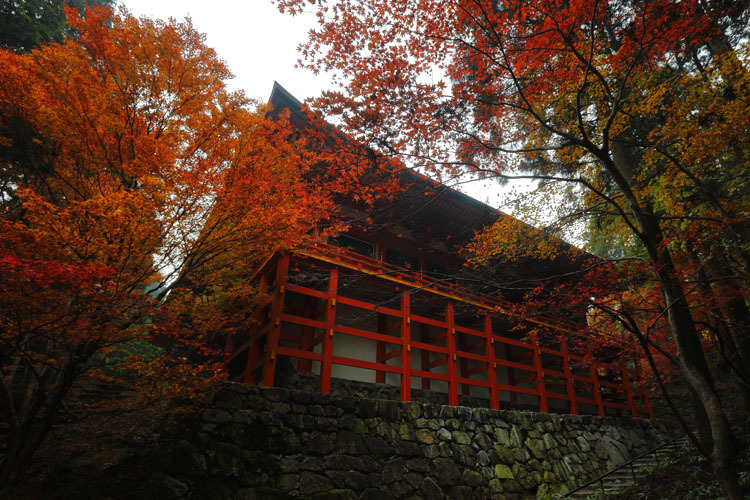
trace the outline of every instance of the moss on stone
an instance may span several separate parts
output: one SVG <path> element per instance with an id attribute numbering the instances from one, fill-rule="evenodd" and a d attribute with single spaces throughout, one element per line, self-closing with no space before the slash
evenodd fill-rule
<path id="1" fill-rule="evenodd" d="M 564 484 L 541 484 L 537 490 L 536 499 L 539 500 L 550 500 L 554 497 L 556 497 L 567 494 L 569 491 L 568 487 Z"/>
<path id="2" fill-rule="evenodd" d="M 495 429 L 495 438 L 499 443 L 505 447 L 510 447 L 511 445 L 510 436 L 509 432 L 505 429 Z"/>
<path id="3" fill-rule="evenodd" d="M 544 459 L 546 456 L 546 452 L 543 441 L 540 439 L 527 438 L 525 441 L 526 448 L 530 451 L 535 458 L 540 459 Z"/>
<path id="4" fill-rule="evenodd" d="M 500 493 L 502 493 L 504 490 L 502 483 L 499 478 L 495 478 L 491 480 L 490 479 L 489 485 L 490 491 L 495 494 Z"/>
<path id="5" fill-rule="evenodd" d="M 364 421 L 356 417 L 352 417 L 350 421 L 349 426 L 351 431 L 357 434 L 366 434 L 370 431 Z"/>
<path id="6" fill-rule="evenodd" d="M 269 439 L 270 451 L 287 454 L 296 452 L 299 444 L 299 440 L 293 430 L 287 427 L 282 426 L 271 430 L 269 434 Z"/>
<path id="7" fill-rule="evenodd" d="M 513 479 L 514 477 L 513 473 L 512 473 L 510 468 L 506 465 L 502 464 L 498 464 L 494 466 L 495 477 L 502 479 Z"/>
<path id="8" fill-rule="evenodd" d="M 375 429 L 377 435 L 389 439 L 393 439 L 397 436 L 391 424 L 386 422 L 381 422 Z"/>
<path id="9" fill-rule="evenodd" d="M 422 405 L 418 403 L 412 402 L 402 403 L 401 406 L 404 415 L 408 420 L 412 420 L 416 419 L 420 417 L 422 412 Z"/>
<path id="10" fill-rule="evenodd" d="M 244 468 L 242 462 L 242 453 L 239 447 L 233 444 L 224 442 L 218 442 L 215 446 L 215 451 L 212 463 L 212 469 L 225 476 L 239 476 Z"/>
<path id="11" fill-rule="evenodd" d="M 435 438 L 432 432 L 428 429 L 420 429 L 416 431 L 416 438 L 419 443 L 426 444 L 432 444 L 435 442 Z"/>
<path id="12" fill-rule="evenodd" d="M 415 434 L 412 426 L 406 423 L 402 423 L 399 425 L 399 429 L 398 433 L 400 438 L 404 440 L 411 441 L 415 441 Z"/>
<path id="13" fill-rule="evenodd" d="M 469 434 L 463 431 L 458 431 L 458 430 L 453 432 L 453 438 L 455 442 L 461 445 L 467 445 L 471 443 L 471 439 L 469 436 Z"/>

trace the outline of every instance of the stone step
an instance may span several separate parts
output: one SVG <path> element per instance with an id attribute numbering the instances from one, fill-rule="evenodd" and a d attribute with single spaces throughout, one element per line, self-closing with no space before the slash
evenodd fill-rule
<path id="1" fill-rule="evenodd" d="M 617 494 L 640 481 L 654 470 L 664 465 L 669 458 L 683 454 L 689 450 L 689 440 L 685 437 L 658 450 L 657 455 L 650 454 L 602 478 L 602 483 L 597 482 L 569 496 L 573 498 L 584 498 L 601 496 L 603 490 L 605 496 Z"/>

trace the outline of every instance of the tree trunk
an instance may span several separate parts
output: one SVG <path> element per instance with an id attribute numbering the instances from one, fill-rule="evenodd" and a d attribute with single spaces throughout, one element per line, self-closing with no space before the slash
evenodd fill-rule
<path id="1" fill-rule="evenodd" d="M 732 463 L 735 453 L 730 427 L 712 380 L 708 364 L 673 259 L 664 241 L 664 237 L 657 217 L 641 204 L 631 188 L 631 156 L 625 147 L 617 147 L 617 161 L 599 149 L 598 155 L 624 195 L 629 205 L 638 228 L 637 236 L 643 244 L 654 267 L 664 297 L 669 327 L 677 349 L 677 361 L 681 374 L 697 397 L 709 421 L 711 440 L 711 454 L 709 458 L 714 473 L 728 499 L 741 500 L 742 496 L 736 476 L 732 469 Z"/>
<path id="2" fill-rule="evenodd" d="M 736 476 L 732 469 L 732 464 L 735 454 L 734 443 L 729 424 L 712 381 L 710 371 L 679 279 L 668 250 L 663 244 L 647 246 L 657 268 L 657 274 L 667 306 L 667 316 L 673 339 L 677 347 L 677 358 L 681 373 L 699 399 L 709 421 L 712 442 L 710 462 L 715 475 L 728 499 L 733 500 L 741 500 L 742 496 Z M 643 224 L 644 233 L 654 236 L 651 242 L 662 242 L 661 233 L 654 220 L 649 217 Z"/>
<path id="3" fill-rule="evenodd" d="M 63 399 L 68 393 L 77 374 L 80 359 L 74 354 L 70 358 L 62 372 L 60 379 L 52 391 L 46 392 L 46 384 L 40 384 L 33 395 L 37 401 L 30 410 L 19 417 L 16 426 L 11 426 L 6 451 L 0 462 L 0 492 L 4 492 L 14 485 L 19 479 L 22 472 L 27 467 L 38 448 L 50 432 L 55 417 L 62 404 Z"/>

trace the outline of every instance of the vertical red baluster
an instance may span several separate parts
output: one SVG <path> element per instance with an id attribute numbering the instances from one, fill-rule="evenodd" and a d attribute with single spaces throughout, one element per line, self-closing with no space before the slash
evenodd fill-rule
<path id="1" fill-rule="evenodd" d="M 488 358 L 487 369 L 487 374 L 490 385 L 490 407 L 493 409 L 499 409 L 499 397 L 497 383 L 494 341 L 491 317 L 488 315 L 484 315 L 484 332 L 486 336 L 485 344 L 486 348 L 486 354 Z"/>
<path id="2" fill-rule="evenodd" d="M 453 302 L 448 302 L 446 309 L 447 340 L 448 352 L 447 366 L 449 377 L 449 404 L 453 406 L 458 406 L 458 386 L 457 379 L 455 334 L 454 313 Z"/>
<path id="3" fill-rule="evenodd" d="M 281 325 L 281 315 L 283 311 L 284 304 L 285 288 L 287 278 L 289 263 L 289 255 L 285 253 L 280 255 L 275 284 L 275 292 L 271 310 L 271 314 L 270 318 L 271 324 L 266 345 L 265 358 L 263 367 L 262 382 L 265 387 L 272 387 L 274 379 L 277 354 Z"/>
<path id="4" fill-rule="evenodd" d="M 325 315 L 325 328 L 323 344 L 323 357 L 321 365 L 320 378 L 320 392 L 325 393 L 330 393 L 330 385 L 333 351 L 333 342 L 335 323 L 336 300 L 338 285 L 338 268 L 335 267 L 330 270 Z"/>
<path id="5" fill-rule="evenodd" d="M 401 386 L 401 401 L 411 401 L 411 350 L 410 330 L 411 326 L 410 313 L 410 297 L 408 293 L 404 293 L 401 302 L 401 310 L 402 314 L 401 323 L 401 340 L 402 344 L 401 351 L 401 363 L 402 367 Z"/>

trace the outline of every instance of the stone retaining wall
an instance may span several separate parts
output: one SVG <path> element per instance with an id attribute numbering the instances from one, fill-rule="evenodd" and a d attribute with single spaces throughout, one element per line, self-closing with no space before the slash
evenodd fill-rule
<path id="1" fill-rule="evenodd" d="M 657 434 L 649 421 L 456 407 L 328 395 L 294 390 L 229 384 L 214 399 L 212 404 L 194 424 L 176 428 L 162 439 L 156 458 L 161 470 L 158 483 L 165 491 L 162 498 L 249 499 L 293 498 L 330 499 L 532 499 L 549 498 L 658 444 Z"/>

